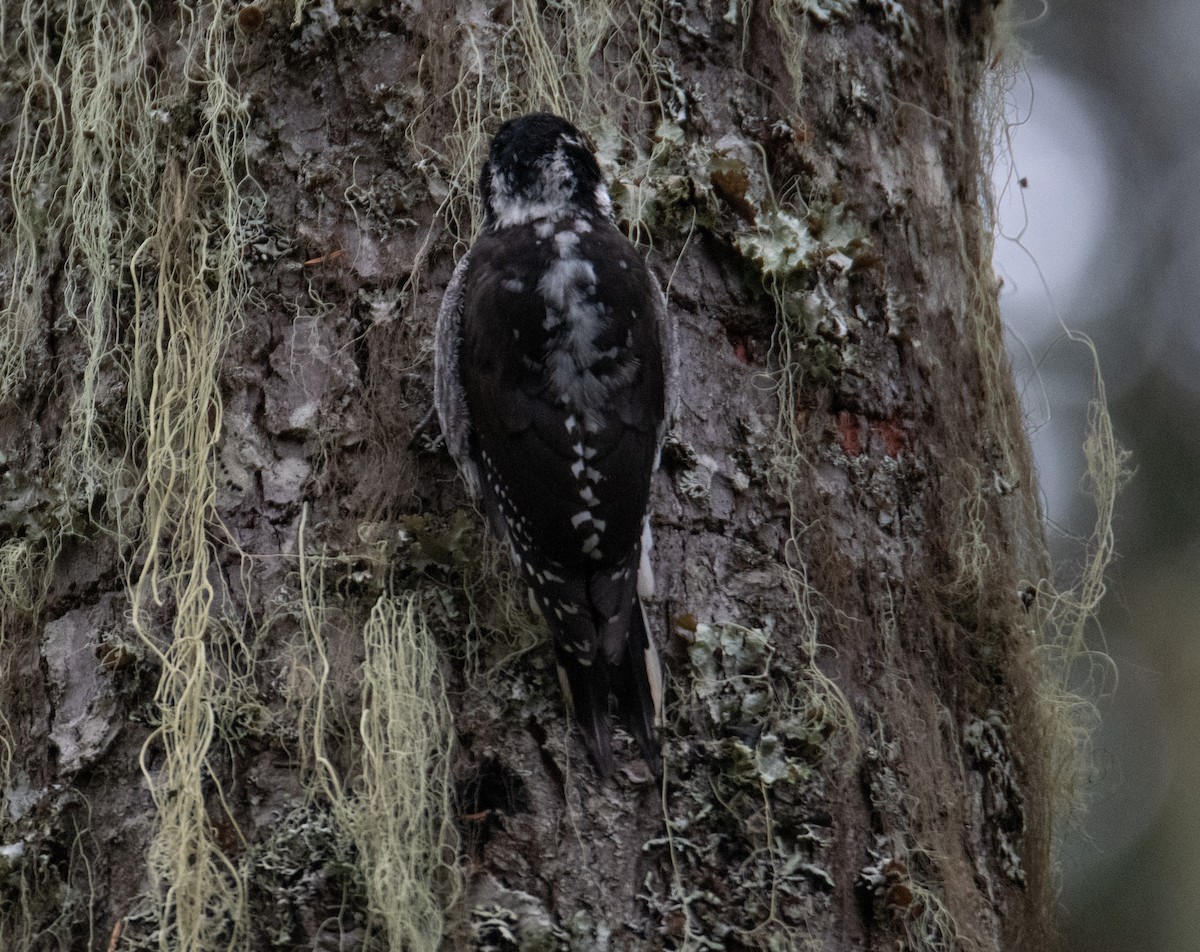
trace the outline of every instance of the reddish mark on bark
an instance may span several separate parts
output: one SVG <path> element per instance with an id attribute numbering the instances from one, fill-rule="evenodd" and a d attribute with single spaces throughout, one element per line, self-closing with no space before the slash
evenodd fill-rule
<path id="1" fill-rule="evenodd" d="M 750 362 L 749 353 L 749 341 L 747 336 L 728 332 L 727 336 L 733 351 L 735 357 L 741 364 L 747 364 Z"/>
<path id="2" fill-rule="evenodd" d="M 839 444 L 847 456 L 854 457 L 862 455 L 872 449 L 882 452 L 892 458 L 897 458 L 907 443 L 907 435 L 901 422 L 896 419 L 869 419 L 844 410 L 838 413 L 836 418 Z"/>
<path id="3" fill-rule="evenodd" d="M 900 424 L 894 419 L 871 421 L 870 426 L 871 432 L 880 439 L 885 453 L 895 459 L 906 445 L 907 437 Z"/>
<path id="4" fill-rule="evenodd" d="M 840 444 L 847 456 L 856 457 L 862 454 L 863 450 L 862 439 L 862 428 L 858 417 L 848 411 L 843 410 L 838 413 L 837 420 Z"/>
<path id="5" fill-rule="evenodd" d="M 235 857 L 245 851 L 246 843 L 240 830 L 234 822 L 226 817 L 209 820 L 209 829 L 212 840 L 226 856 Z"/>
<path id="6" fill-rule="evenodd" d="M 749 223 L 754 223 L 757 217 L 755 206 L 746 198 L 750 183 L 748 171 L 744 163 L 732 159 L 725 168 L 710 172 L 710 182 L 716 194 L 726 202 L 734 213 Z"/>
<path id="7" fill-rule="evenodd" d="M 345 255 L 345 249 L 337 249 L 322 256 L 309 259 L 303 262 L 303 267 L 309 267 L 337 260 Z"/>

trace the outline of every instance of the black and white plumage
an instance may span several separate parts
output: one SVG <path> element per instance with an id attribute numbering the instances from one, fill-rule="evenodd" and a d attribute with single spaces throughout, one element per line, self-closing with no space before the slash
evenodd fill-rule
<path id="1" fill-rule="evenodd" d="M 650 484 L 677 391 L 673 325 L 659 283 L 613 221 L 611 201 L 588 142 L 574 125 L 544 112 L 505 122 L 492 142 L 480 181 L 485 217 L 483 231 L 453 272 L 438 318 L 435 365 L 435 402 L 448 448 L 551 628 L 561 679 L 593 760 L 603 775 L 612 773 L 610 699 L 613 695 L 649 766 L 658 774 L 661 758 L 654 730 L 660 710 L 661 669 L 640 599 L 652 593 L 648 504 Z"/>

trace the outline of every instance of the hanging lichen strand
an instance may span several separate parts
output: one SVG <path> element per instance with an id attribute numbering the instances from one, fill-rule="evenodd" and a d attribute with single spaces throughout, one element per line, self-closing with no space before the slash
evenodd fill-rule
<path id="1" fill-rule="evenodd" d="M 180 30 L 184 58 L 179 75 L 198 86 L 197 128 L 165 154 L 156 228 L 132 260 L 136 302 L 127 432 L 138 435 L 129 448 L 135 466 L 141 463 L 142 543 L 131 570 L 133 626 L 161 663 L 162 671 L 155 698 L 161 721 L 143 747 L 143 767 L 157 810 L 157 829 L 147 857 L 160 946 L 183 952 L 243 947 L 246 924 L 245 883 L 213 838 L 218 815 L 229 812 L 220 783 L 210 767 L 223 702 L 234 689 L 230 655 L 242 648 L 231 633 L 241 631 L 241 623 L 220 617 L 221 592 L 214 590 L 216 547 L 223 543 L 215 511 L 214 449 L 220 437 L 223 416 L 217 374 L 222 352 L 247 299 L 239 235 L 246 107 L 230 84 L 233 19 L 219 2 L 181 15 Z M 165 110 L 192 108 L 191 102 L 163 101 Z"/>
<path id="2" fill-rule="evenodd" d="M 1045 548 L 1045 516 L 1037 505 L 1008 527 L 1017 566 L 1023 571 L 1019 583 L 1024 608 L 1013 628 L 1028 637 L 1033 649 L 1031 677 L 1034 699 L 1029 721 L 1017 726 L 1042 738 L 1037 760 L 1025 768 L 1044 785 L 1046 795 L 1027 802 L 1029 868 L 1057 877 L 1055 848 L 1069 824 L 1079 817 L 1091 767 L 1091 736 L 1100 721 L 1094 701 L 1112 674 L 1114 664 L 1104 651 L 1091 648 L 1107 572 L 1115 554 L 1113 524 L 1116 497 L 1129 476 L 1128 454 L 1115 440 L 1096 348 L 1086 335 L 1064 327 L 1065 338 L 1088 351 L 1093 367 L 1093 386 L 1082 444 L 1087 488 L 1096 516 L 1089 536 L 1079 539 L 1074 566 L 1050 566 Z M 996 157 L 1010 150 L 1011 118 L 1005 111 L 1011 89 L 1023 69 L 1021 49 L 1011 35 L 1012 21 L 1001 19 L 995 41 L 998 55 L 984 76 L 982 92 L 959 110 L 972 117 L 974 136 L 960 146 L 964 153 L 981 154 L 976 168 L 980 222 L 975 243 L 958 233 L 962 266 L 970 278 L 970 328 L 978 354 L 983 400 L 979 431 L 986 435 L 976 467 L 960 476 L 965 490 L 953 540 L 958 571 L 950 592 L 951 601 L 978 601 L 996 567 L 995 554 L 984 538 L 1005 498 L 1037 479 L 1018 397 L 1014 388 L 992 262 L 995 237 L 999 230 L 993 186 Z M 1051 902 L 1056 892 L 1033 881 L 1031 891 Z M 963 735 L 979 729 L 979 724 L 967 724 Z"/>
<path id="3" fill-rule="evenodd" d="M 67 396 L 56 439 L 40 439 L 35 422 L 1 452 L 8 471 L 0 495 L 4 541 L 0 547 L 0 682 L 12 655 L 2 648 L 11 631 L 37 617 L 64 537 L 92 520 L 121 534 L 120 506 L 131 478 L 124 466 L 124 445 L 105 434 L 120 431 L 121 388 L 113 382 L 124 362 L 120 329 L 131 308 L 128 263 L 151 229 L 157 212 L 154 193 L 163 123 L 151 110 L 146 65 L 147 13 L 142 4 L 81 0 L 47 9 L 28 2 L 0 17 L 0 46 L 17 106 L 6 142 L 9 159 L 3 173 L 8 194 L 6 241 L 0 252 L 0 271 L 7 279 L 0 316 L 0 408 L 16 408 L 36 393 L 61 392 Z M 5 712 L 0 706 L 0 781 L 7 781 L 9 762 Z M 47 327 L 56 329 L 58 352 L 49 354 Z"/>
<path id="4" fill-rule="evenodd" d="M 300 625 L 289 651 L 289 684 L 283 689 L 289 716 L 295 718 L 296 749 L 305 800 L 298 822 L 309 829 L 302 842 L 326 824 L 334 828 L 337 854 L 325 859 L 355 897 L 343 906 L 343 915 L 320 924 L 324 942 L 347 942 L 354 931 L 370 936 L 365 947 L 433 952 L 440 946 L 450 910 L 461 893 L 461 872 L 456 859 L 457 835 L 452 823 L 450 763 L 453 746 L 452 725 L 435 642 L 426 622 L 423 595 L 382 592 L 370 607 L 333 593 L 346 568 L 336 555 L 314 549 L 307 539 L 307 508 L 301 510 L 296 601 L 285 604 Z M 362 641 L 362 664 L 348 673 L 330 654 L 331 645 L 351 631 Z M 357 731 L 344 702 L 350 693 L 359 696 Z M 371 563 L 372 571 L 387 572 L 382 552 Z M 309 855 L 300 865 L 312 866 L 319 858 Z M 352 760 L 352 771 L 338 765 Z"/>
<path id="5" fill-rule="evenodd" d="M 335 805 L 356 841 L 372 913 L 381 921 L 389 949 L 437 950 L 445 929 L 445 911 L 459 897 L 459 872 L 455 857 L 456 836 L 450 821 L 450 716 L 438 668 L 438 650 L 424 621 L 418 596 L 397 597 L 381 595 L 363 630 L 364 648 L 362 708 L 359 731 L 362 748 L 362 768 L 354 799 Z"/>

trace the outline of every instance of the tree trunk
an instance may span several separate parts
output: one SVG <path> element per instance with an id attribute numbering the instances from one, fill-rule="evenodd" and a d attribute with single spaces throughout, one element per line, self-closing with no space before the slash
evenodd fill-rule
<path id="1" fill-rule="evenodd" d="M 998 13 L 987 0 L 821 0 L 731 5 L 355 3 L 125 4 L 80 0 L 1 16 L 5 166 L 0 436 L 0 949 L 141 949 L 1049 949 L 1057 735 L 1043 646 L 1048 572 L 1033 474 L 1003 347 L 991 262 L 987 163 Z M 617 777 L 600 783 L 568 723 L 546 637 L 429 428 L 431 334 L 441 290 L 478 220 L 472 188 L 488 137 L 507 115 L 544 108 L 565 114 L 593 136 L 622 219 L 661 277 L 682 328 L 683 402 L 653 494 L 656 631 L 669 672 L 662 785 L 647 775 L 629 738 L 617 734 Z"/>

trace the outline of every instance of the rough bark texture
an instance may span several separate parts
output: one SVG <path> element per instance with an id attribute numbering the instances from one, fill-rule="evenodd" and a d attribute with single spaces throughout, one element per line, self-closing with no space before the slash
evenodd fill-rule
<path id="1" fill-rule="evenodd" d="M 1033 617 L 1017 594 L 1047 577 L 1031 465 L 1005 363 L 991 266 L 980 98 L 993 57 L 993 3 L 812 0 L 803 3 L 550 6 L 371 3 L 205 7 L 192 18 L 163 3 L 100 16 L 101 4 L 23 12 L 2 25 L 12 78 L 0 90 L 5 114 L 33 117 L 0 133 L 5 175 L 6 376 L 0 413 L 0 778 L 0 947 L 21 949 L 428 948 L 499 949 L 1048 949 L 1050 786 Z M 548 646 L 423 419 L 431 403 L 429 341 L 441 289 L 470 230 L 469 190 L 487 137 L 507 113 L 540 107 L 562 110 L 595 136 L 625 222 L 646 243 L 682 325 L 684 404 L 654 491 L 657 632 L 670 672 L 663 786 L 648 779 L 628 738 L 617 738 L 618 777 L 598 783 L 567 724 Z M 108 126 L 90 127 L 82 111 L 108 91 Z M 98 54 L 132 32 L 138 40 L 111 64 Z"/>

